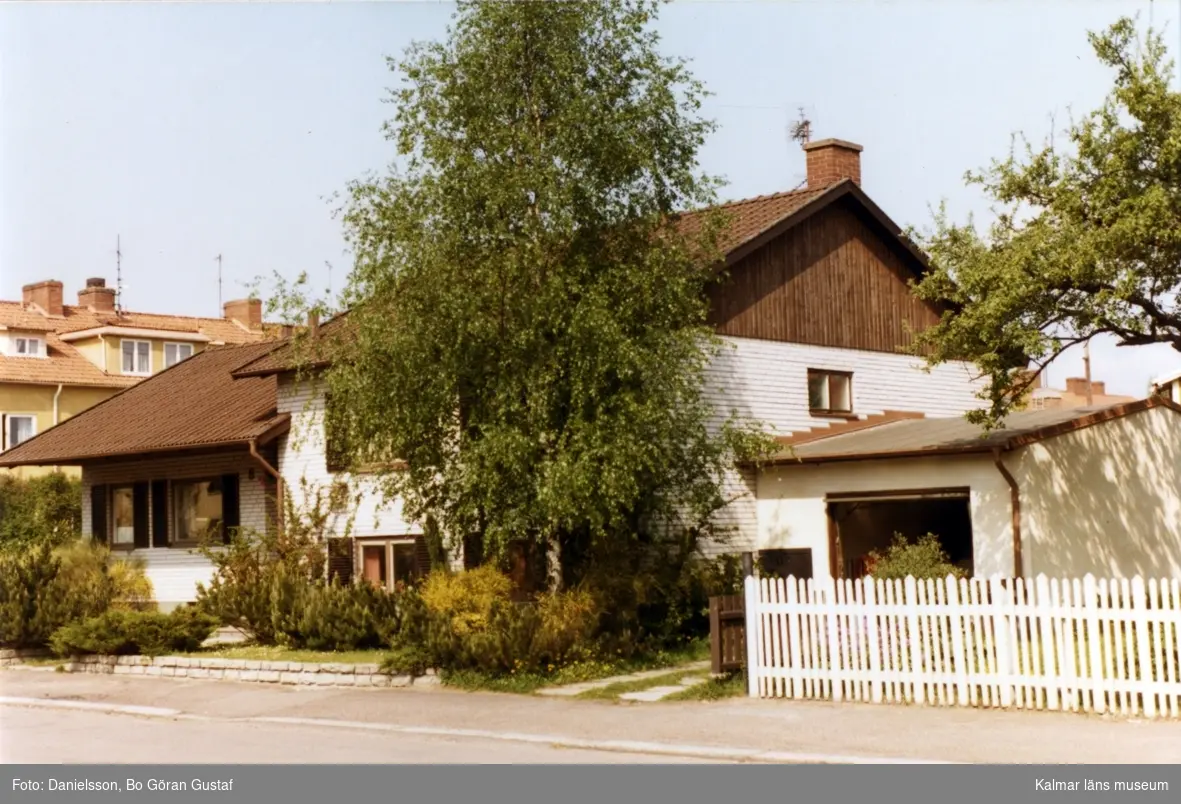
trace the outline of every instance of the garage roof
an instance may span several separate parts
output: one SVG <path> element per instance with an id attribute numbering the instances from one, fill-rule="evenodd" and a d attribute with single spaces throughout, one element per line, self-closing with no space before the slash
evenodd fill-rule
<path id="1" fill-rule="evenodd" d="M 1181 414 L 1181 406 L 1159 396 L 1133 402 L 1101 407 L 1029 411 L 1010 414 L 999 429 L 987 431 L 962 417 L 910 419 L 889 422 L 847 433 L 815 438 L 779 453 L 769 463 L 776 464 L 810 463 L 974 453 L 1011 450 L 1045 439 L 1157 407 L 1167 407 Z"/>

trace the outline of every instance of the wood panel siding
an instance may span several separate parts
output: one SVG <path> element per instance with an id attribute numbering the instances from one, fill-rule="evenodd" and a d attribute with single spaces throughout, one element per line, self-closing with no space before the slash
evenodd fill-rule
<path id="1" fill-rule="evenodd" d="M 781 236 L 748 255 L 731 268 L 727 280 L 712 290 L 710 320 L 721 335 L 881 352 L 897 353 L 912 342 L 908 326 L 921 330 L 939 321 L 939 312 L 913 295 L 908 283 L 916 275 L 913 257 L 904 256 L 900 247 L 885 240 L 866 215 L 858 215 L 845 200 L 815 214 Z"/>

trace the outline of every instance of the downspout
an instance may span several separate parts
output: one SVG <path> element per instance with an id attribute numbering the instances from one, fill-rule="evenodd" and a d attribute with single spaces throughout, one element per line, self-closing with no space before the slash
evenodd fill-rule
<path id="1" fill-rule="evenodd" d="M 64 384 L 59 383 L 53 398 L 53 425 L 56 426 L 59 422 L 59 399 L 63 389 Z"/>
<path id="2" fill-rule="evenodd" d="M 100 343 L 100 347 L 102 355 L 102 369 L 104 373 L 108 373 L 108 363 L 107 350 L 105 344 L 105 336 L 101 332 L 98 336 Z"/>
<path id="3" fill-rule="evenodd" d="M 283 532 L 284 504 L 283 480 L 281 474 L 258 452 L 256 439 L 251 439 L 249 443 L 249 451 L 252 457 L 260 464 L 262 468 L 276 480 L 276 489 L 277 493 L 276 524 L 280 534 Z"/>
<path id="4" fill-rule="evenodd" d="M 1021 500 L 1019 487 L 1014 477 L 1003 463 L 1001 450 L 998 448 L 993 450 L 994 463 L 1010 488 L 1011 510 L 1012 543 L 1013 553 L 1014 577 L 1023 577 L 1023 558 L 1021 524 Z"/>

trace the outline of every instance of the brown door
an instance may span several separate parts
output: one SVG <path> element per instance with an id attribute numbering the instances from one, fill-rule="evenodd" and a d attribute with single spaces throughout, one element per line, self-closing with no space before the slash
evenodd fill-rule
<path id="1" fill-rule="evenodd" d="M 386 545 L 367 545 L 362 547 L 362 569 L 363 577 L 368 581 L 379 586 L 385 586 L 387 581 L 386 560 Z"/>

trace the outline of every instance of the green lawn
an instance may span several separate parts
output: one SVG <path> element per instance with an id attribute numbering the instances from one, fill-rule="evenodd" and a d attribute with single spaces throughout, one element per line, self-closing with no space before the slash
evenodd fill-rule
<path id="1" fill-rule="evenodd" d="M 706 659 L 709 655 L 709 644 L 707 640 L 689 640 L 684 646 L 626 659 L 598 659 L 575 663 L 547 673 L 511 673 L 507 675 L 493 675 L 472 671 L 453 671 L 442 674 L 441 679 L 444 685 L 461 689 L 528 694 L 545 687 L 561 686 L 606 678 L 612 676 L 676 666 Z M 676 678 L 686 677 L 687 673 L 677 673 Z"/>
<path id="2" fill-rule="evenodd" d="M 575 697 L 581 699 L 606 700 L 617 700 L 621 694 L 641 691 L 660 686 L 674 686 L 679 684 L 684 678 L 705 676 L 708 671 L 703 670 L 675 672 L 633 681 L 626 681 L 614 683 L 607 686 L 588 690 Z"/>
<path id="3" fill-rule="evenodd" d="M 744 673 L 735 673 L 719 678 L 713 678 L 706 682 L 671 695 L 663 700 L 668 701 L 706 701 L 737 697 L 744 697 L 748 693 L 746 677 Z"/>
<path id="4" fill-rule="evenodd" d="M 294 650 L 276 646 L 232 645 L 222 645 L 180 655 L 204 658 L 216 658 L 273 661 L 283 661 L 312 663 L 381 664 L 388 655 L 387 650 L 365 650 L 334 652 L 326 652 L 306 650 Z"/>

